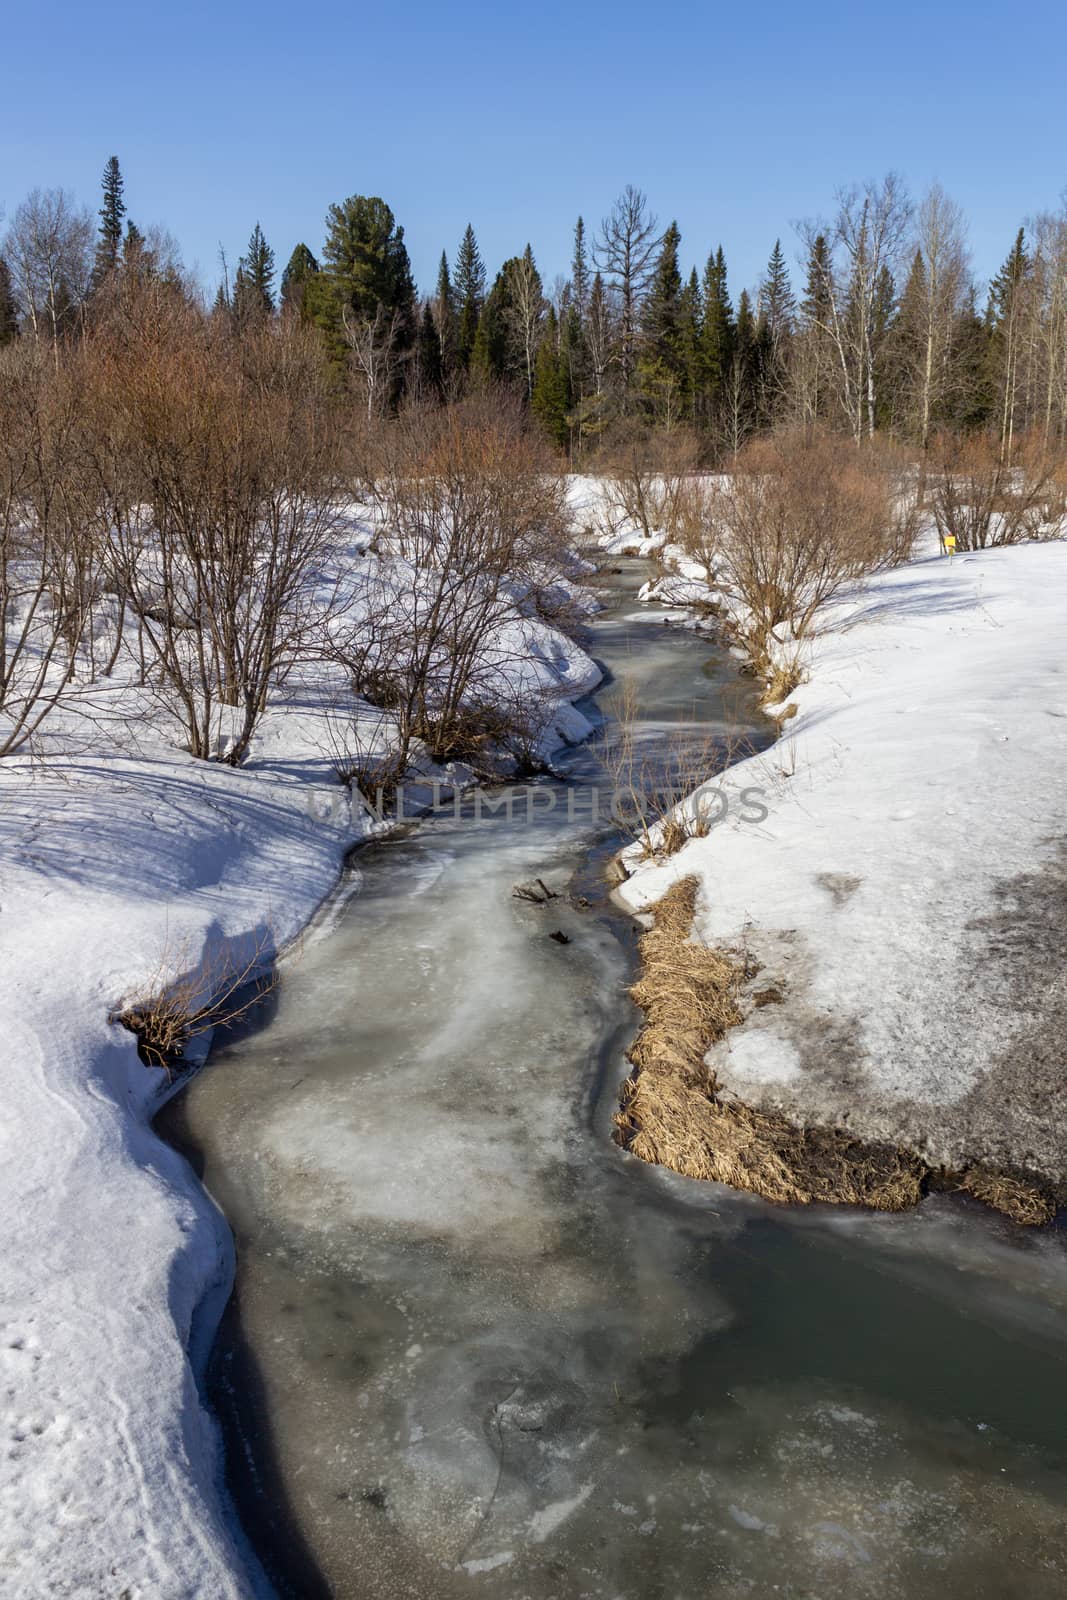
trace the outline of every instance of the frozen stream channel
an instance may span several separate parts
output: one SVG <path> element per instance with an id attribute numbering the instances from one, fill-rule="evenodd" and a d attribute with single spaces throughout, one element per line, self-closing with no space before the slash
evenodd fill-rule
<path id="1" fill-rule="evenodd" d="M 735 1597 L 1062 1597 L 1067 1591 L 1067 1268 L 1058 1235 L 1022 1235 L 977 1207 L 933 1198 L 907 1217 L 778 1212 L 756 1200 L 643 1166 L 610 1143 L 610 1118 L 636 1018 L 625 995 L 633 964 L 633 928 L 607 901 L 600 870 L 618 836 L 567 810 L 561 788 L 556 810 L 533 821 L 436 817 L 357 856 L 339 919 L 287 967 L 271 1020 L 226 1046 L 160 1121 L 188 1153 L 232 1224 L 239 1254 L 238 1284 L 216 1346 L 210 1390 L 226 1427 L 231 1483 L 240 1515 L 279 1594 L 385 1600 L 579 1600 L 730 1600 Z M 607 716 L 621 677 L 637 680 L 643 742 L 656 751 L 679 722 L 759 724 L 750 696 L 707 642 L 633 606 L 644 565 L 628 562 L 589 646 L 615 680 L 597 698 Z M 512 885 L 540 875 L 562 895 L 543 909 L 512 898 Z M 604 782 L 588 747 L 567 756 L 571 783 Z"/>

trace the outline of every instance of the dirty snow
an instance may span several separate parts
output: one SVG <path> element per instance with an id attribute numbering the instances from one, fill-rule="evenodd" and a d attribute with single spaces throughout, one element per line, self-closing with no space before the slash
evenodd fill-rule
<path id="1" fill-rule="evenodd" d="M 930 545 L 910 564 L 877 576 L 822 612 L 817 636 L 802 648 L 805 680 L 789 699 L 796 710 L 774 748 L 733 768 L 729 781 L 763 788 L 770 814 L 760 826 L 729 816 L 704 839 L 690 841 L 669 863 L 636 867 L 620 894 L 635 910 L 650 906 L 673 880 L 695 872 L 703 884 L 696 930 L 708 943 L 746 948 L 761 964 L 752 989 L 780 988 L 784 1000 L 757 1008 L 707 1057 L 723 1084 L 746 1100 L 782 1108 L 798 1120 L 842 1124 L 861 1135 L 907 1142 L 932 1162 L 1015 1164 L 1057 1180 L 1067 1175 L 1067 1145 L 1062 1087 L 1067 1056 L 1067 839 L 1062 818 L 1067 771 L 1067 543 L 1021 545 L 945 559 Z"/>

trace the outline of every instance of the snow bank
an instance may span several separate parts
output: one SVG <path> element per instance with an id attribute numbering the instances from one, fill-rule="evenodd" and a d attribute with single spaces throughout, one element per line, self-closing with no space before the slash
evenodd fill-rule
<path id="1" fill-rule="evenodd" d="M 268 712 L 246 765 L 236 770 L 195 761 L 175 750 L 156 708 L 122 675 L 79 696 L 76 715 L 50 718 L 43 754 L 0 761 L 0 1204 L 0 1383 L 4 1434 L 0 1462 L 0 1564 L 5 1590 L 20 1599 L 125 1595 L 142 1600 L 247 1596 L 264 1585 L 227 1514 L 217 1428 L 199 1401 L 196 1378 L 232 1279 L 232 1242 L 224 1220 L 179 1157 L 156 1138 L 149 1123 L 170 1088 L 166 1076 L 139 1063 L 133 1036 L 107 1019 L 113 1011 L 169 976 L 199 971 L 204 958 L 244 960 L 258 950 L 268 959 L 306 925 L 335 882 L 346 850 L 374 825 L 331 772 L 330 714 L 350 717 L 323 682 L 298 684 Z M 569 702 L 595 686 L 599 671 L 575 644 L 533 618 L 510 625 L 522 632 L 521 663 L 500 677 L 501 700 L 551 688 L 559 697 L 556 737 L 582 737 L 589 727 Z M 369 717 L 368 739 L 382 738 L 381 717 Z"/>
<path id="2" fill-rule="evenodd" d="M 931 1162 L 1020 1165 L 1054 1180 L 1067 1176 L 1062 1087 L 1067 1054 L 1067 844 L 1062 818 L 1067 766 L 1067 544 L 1033 544 L 946 559 L 931 555 L 877 577 L 821 614 L 821 631 L 805 649 L 806 682 L 790 697 L 798 710 L 774 748 L 731 769 L 730 784 L 763 788 L 769 816 L 758 825 L 732 814 L 705 839 L 691 841 L 667 863 L 638 867 L 620 892 L 632 908 L 646 908 L 677 878 L 696 873 L 703 885 L 696 931 L 708 943 L 748 947 L 762 966 L 752 990 L 780 989 L 783 1003 L 761 1005 L 707 1057 L 724 1086 L 749 1102 L 781 1109 L 798 1121 L 842 1124 L 864 1137 L 907 1143 Z"/>

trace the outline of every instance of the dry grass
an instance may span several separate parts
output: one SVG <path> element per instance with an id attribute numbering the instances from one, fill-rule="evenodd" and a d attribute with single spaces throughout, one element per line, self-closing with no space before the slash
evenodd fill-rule
<path id="1" fill-rule="evenodd" d="M 629 1057 L 637 1071 L 624 1084 L 615 1121 L 618 1141 L 635 1156 L 693 1177 L 721 1182 L 782 1204 L 837 1203 L 897 1212 L 917 1204 L 923 1193 L 929 1168 L 911 1152 L 891 1144 L 866 1143 L 834 1128 L 800 1128 L 778 1113 L 757 1109 L 725 1097 L 703 1059 L 709 1047 L 743 1019 L 740 991 L 756 970 L 744 954 L 711 949 L 692 940 L 691 929 L 698 888 L 695 877 L 677 882 L 653 908 L 654 926 L 640 941 L 642 973 L 631 994 L 647 1018 Z M 1028 1184 L 971 1168 L 957 1184 L 1024 1224 L 1048 1221 L 1051 1204 Z M 781 998 L 777 991 L 764 991 L 763 1004 Z"/>
<path id="2" fill-rule="evenodd" d="M 1040 1226 L 1052 1220 L 1057 1207 L 1050 1196 L 1029 1181 L 973 1165 L 963 1172 L 956 1187 L 1000 1211 L 1019 1224 L 1027 1226 Z"/>

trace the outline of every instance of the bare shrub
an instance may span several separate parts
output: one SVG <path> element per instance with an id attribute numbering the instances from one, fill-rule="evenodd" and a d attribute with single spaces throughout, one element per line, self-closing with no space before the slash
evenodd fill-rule
<path id="1" fill-rule="evenodd" d="M 180 723 L 190 753 L 236 765 L 243 760 L 272 690 L 283 685 L 296 663 L 313 655 L 338 597 L 328 573 L 339 519 L 336 422 L 318 348 L 297 323 L 249 331 L 239 340 L 183 303 L 166 299 L 164 286 L 150 284 L 128 343 L 101 336 L 87 353 L 99 409 L 94 455 L 109 495 L 108 561 L 113 585 L 136 614 L 149 660 L 150 678 Z M 124 462 L 137 460 L 149 518 L 131 516 L 122 481 Z"/>
<path id="2" fill-rule="evenodd" d="M 375 481 L 382 527 L 360 577 L 358 600 L 347 627 L 334 631 L 333 655 L 347 668 L 355 691 L 391 709 L 404 762 L 413 740 L 421 740 L 435 760 L 476 758 L 491 745 L 535 740 L 547 696 L 531 694 L 536 648 L 529 619 L 549 613 L 557 627 L 565 609 L 562 598 L 573 563 L 564 484 L 541 441 L 528 430 L 520 409 L 504 396 L 489 393 L 445 409 L 411 408 L 379 436 Z"/>
<path id="3" fill-rule="evenodd" d="M 768 676 L 774 665 L 771 641 L 776 629 L 787 628 L 794 641 L 807 635 L 817 613 L 849 582 L 895 559 L 901 535 L 892 482 L 878 456 L 840 437 L 808 429 L 752 442 L 736 457 L 729 472 L 713 481 L 701 526 L 688 547 L 715 575 L 717 583 L 741 605 L 742 630 L 757 673 Z"/>
<path id="4" fill-rule="evenodd" d="M 664 530 L 672 540 L 678 537 L 680 525 L 691 506 L 693 477 L 699 461 L 700 449 L 696 436 L 685 429 L 664 430 L 653 428 L 634 418 L 622 418 L 606 433 L 596 463 L 603 480 L 606 531 L 614 534 L 627 524 L 637 527 L 645 539 Z"/>
<path id="5" fill-rule="evenodd" d="M 92 641 L 92 618 L 102 581 L 101 551 L 92 534 L 79 427 L 79 395 L 65 374 L 56 374 L 40 348 L 27 342 L 0 352 L 0 757 L 22 748 L 61 701 L 77 671 L 84 646 Z"/>
<path id="6" fill-rule="evenodd" d="M 171 1072 L 192 1040 L 219 1028 L 236 1026 L 277 984 L 277 973 L 273 963 L 274 940 L 270 931 L 258 935 L 249 954 L 241 960 L 224 951 L 190 967 L 182 951 L 164 950 L 156 972 L 141 993 L 108 1019 L 135 1033 L 142 1062 Z"/>
<path id="7" fill-rule="evenodd" d="M 951 536 L 960 552 L 1014 544 L 1036 539 L 1063 537 L 1067 529 L 1067 487 L 1062 460 L 1041 437 L 1024 440 L 1009 461 L 996 440 L 986 433 L 966 436 L 944 435 L 935 440 L 932 450 L 934 469 L 928 488 L 928 499 L 942 544 Z"/>

